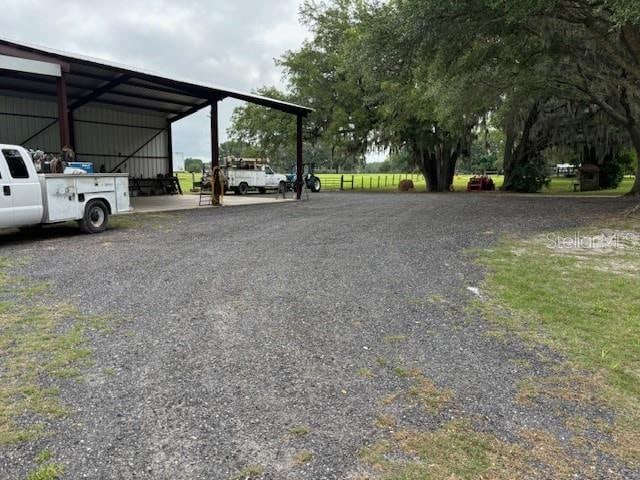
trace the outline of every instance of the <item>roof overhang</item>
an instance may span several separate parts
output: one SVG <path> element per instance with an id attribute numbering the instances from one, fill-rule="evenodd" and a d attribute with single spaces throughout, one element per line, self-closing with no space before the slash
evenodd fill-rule
<path id="1" fill-rule="evenodd" d="M 65 77 L 70 111 L 91 103 L 107 105 L 120 109 L 150 112 L 165 117 L 170 121 L 176 121 L 225 98 L 233 98 L 300 116 L 306 116 L 314 110 L 306 107 L 258 95 L 223 88 L 202 83 L 173 78 L 97 59 L 11 41 L 0 38 L 0 91 L 18 92 L 22 95 L 36 97 L 57 95 L 56 86 L 50 77 L 60 76 L 63 71 Z"/>

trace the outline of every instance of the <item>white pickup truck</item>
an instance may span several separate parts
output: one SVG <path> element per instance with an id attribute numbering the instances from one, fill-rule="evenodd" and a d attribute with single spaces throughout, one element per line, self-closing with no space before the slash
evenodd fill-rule
<path id="1" fill-rule="evenodd" d="M 226 182 L 225 189 L 234 191 L 237 194 L 244 195 L 251 189 L 257 189 L 261 194 L 268 190 L 285 190 L 287 179 L 285 175 L 275 173 L 269 165 L 251 165 L 250 168 L 239 168 L 231 166 L 226 167 L 224 171 Z"/>
<path id="2" fill-rule="evenodd" d="M 106 230 L 109 216 L 130 211 L 128 183 L 128 174 L 38 174 L 30 155 L 23 147 L 0 144 L 0 228 L 25 227 L 76 220 L 83 232 L 96 233 Z"/>

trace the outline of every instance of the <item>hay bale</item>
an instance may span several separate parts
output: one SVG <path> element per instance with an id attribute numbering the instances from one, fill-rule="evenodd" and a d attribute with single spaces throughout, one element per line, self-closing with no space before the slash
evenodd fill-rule
<path id="1" fill-rule="evenodd" d="M 398 187 L 400 191 L 405 192 L 414 190 L 414 184 L 412 180 L 406 179 L 405 180 L 401 180 Z"/>

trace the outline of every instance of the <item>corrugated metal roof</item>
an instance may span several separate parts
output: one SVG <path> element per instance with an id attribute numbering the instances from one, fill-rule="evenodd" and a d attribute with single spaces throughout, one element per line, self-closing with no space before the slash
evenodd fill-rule
<path id="1" fill-rule="evenodd" d="M 314 109 L 262 96 L 238 91 L 204 83 L 164 76 L 160 74 L 83 55 L 68 53 L 45 47 L 17 42 L 0 37 L 0 53 L 10 55 L 12 48 L 36 57 L 45 57 L 69 64 L 69 70 L 66 74 L 68 88 L 70 107 L 76 102 L 80 103 L 87 100 L 128 108 L 153 111 L 170 119 L 180 118 L 215 101 L 229 97 L 265 106 L 293 114 L 305 116 Z M 3 81 L 0 85 L 0 89 L 19 91 L 33 95 L 55 95 L 55 85 L 35 75 L 23 74 L 15 74 L 13 79 L 3 72 L 0 76 Z M 101 92 L 98 96 L 92 95 L 96 92 Z M 16 76 L 20 85 L 15 82 Z"/>

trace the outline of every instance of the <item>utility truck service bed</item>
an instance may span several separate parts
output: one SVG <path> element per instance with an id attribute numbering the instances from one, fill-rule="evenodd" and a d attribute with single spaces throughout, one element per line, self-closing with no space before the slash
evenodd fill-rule
<path id="1" fill-rule="evenodd" d="M 89 233 L 97 233 L 106 230 L 109 215 L 130 212 L 128 181 L 128 174 L 38 174 L 31 157 L 23 147 L 0 144 L 0 228 L 24 227 L 77 220 L 82 231 Z"/>
<path id="2" fill-rule="evenodd" d="M 276 173 L 260 159 L 240 159 L 238 160 L 231 160 L 223 169 L 225 177 L 225 190 L 231 190 L 238 194 L 243 195 L 252 189 L 257 189 L 261 194 L 269 190 L 276 190 L 285 191 L 287 179 L 285 175 Z"/>

